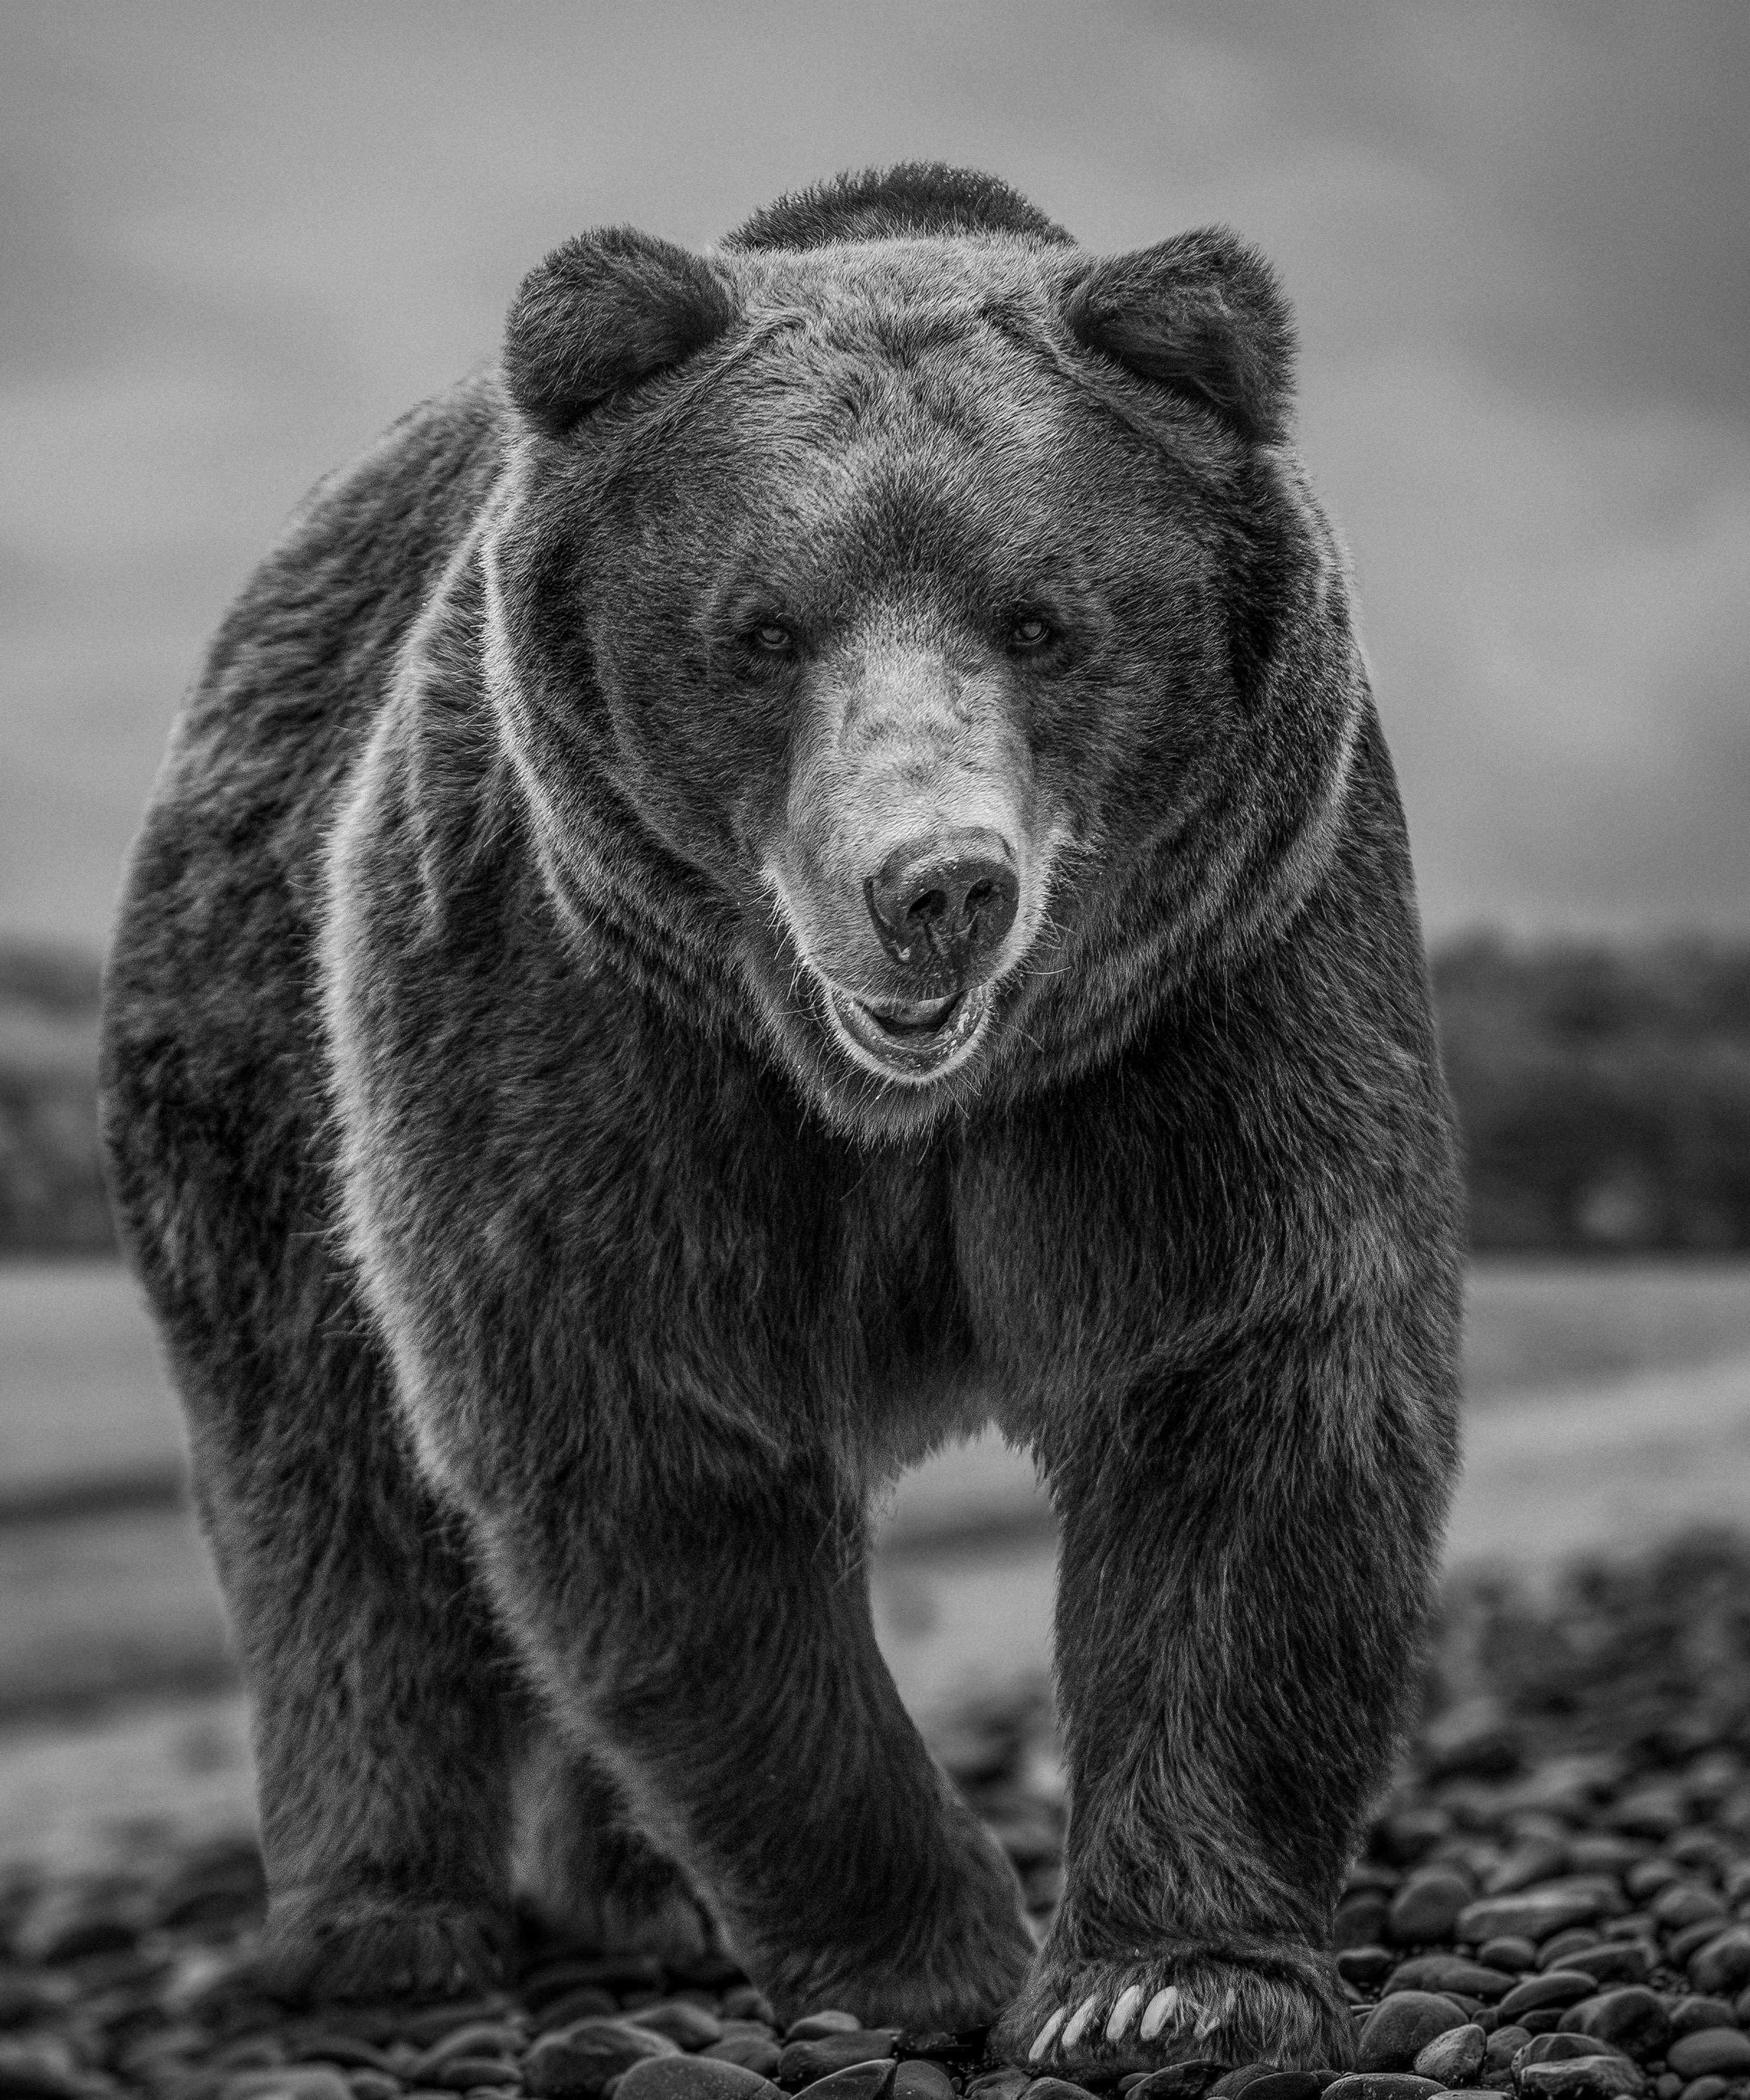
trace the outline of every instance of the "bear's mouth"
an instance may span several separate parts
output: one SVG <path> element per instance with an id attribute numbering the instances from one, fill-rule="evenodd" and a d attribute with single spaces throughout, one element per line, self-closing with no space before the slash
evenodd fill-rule
<path id="1" fill-rule="evenodd" d="M 982 1032 L 992 1009 L 992 995 L 989 986 L 970 986 L 943 999 L 917 1002 L 863 1000 L 829 985 L 827 1003 L 837 1035 L 857 1061 L 886 1077 L 918 1084 L 938 1079 L 963 1061 Z"/>

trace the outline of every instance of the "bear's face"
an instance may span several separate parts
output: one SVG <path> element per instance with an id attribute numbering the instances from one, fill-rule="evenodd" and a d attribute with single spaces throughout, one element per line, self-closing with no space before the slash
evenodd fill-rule
<path id="1" fill-rule="evenodd" d="M 555 859 L 570 861 L 584 910 L 661 920 L 666 952 L 689 949 L 706 978 L 728 964 L 792 1070 L 835 1118 L 867 1133 L 925 1126 L 1002 1072 L 1097 1036 L 1113 956 L 1147 953 L 1173 907 L 1148 881 L 1255 761 L 1261 723 L 1248 682 L 1285 535 L 1307 531 L 1294 505 L 1272 504 L 1259 434 L 1083 346 L 1065 317 L 1088 298 L 1088 258 L 1029 241 L 923 240 L 703 261 L 644 244 L 629 315 L 602 293 L 512 329 L 509 377 L 531 424 L 488 556 L 503 724 Z M 560 387 L 552 368 L 579 355 L 580 310 L 614 351 L 655 363 Z M 565 405 L 558 413 L 528 375 L 531 333 Z"/>

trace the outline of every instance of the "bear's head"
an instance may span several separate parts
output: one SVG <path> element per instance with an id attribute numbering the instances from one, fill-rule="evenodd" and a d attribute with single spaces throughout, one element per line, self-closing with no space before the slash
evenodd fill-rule
<path id="1" fill-rule="evenodd" d="M 553 888 L 645 984 L 782 1057 L 809 1099 L 862 1136 L 894 1136 L 1111 1055 L 1188 970 L 1277 933 L 1325 861 L 1364 695 L 1339 558 L 1289 450 L 1292 324 L 1268 266 L 1229 232 L 1205 230 L 1117 258 L 1091 256 L 1000 183 L 940 168 L 910 168 L 828 184 L 762 212 L 717 253 L 699 256 L 627 229 L 585 234 L 553 254 L 522 285 L 509 320 L 502 368 L 520 432 L 486 550 L 489 688 Z"/>

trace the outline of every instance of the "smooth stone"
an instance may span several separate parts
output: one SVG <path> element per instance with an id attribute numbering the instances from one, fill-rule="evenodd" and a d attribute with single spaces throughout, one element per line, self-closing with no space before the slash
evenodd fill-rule
<path id="1" fill-rule="evenodd" d="M 1623 1883 L 1629 1895 L 1638 1903 L 1644 1903 L 1663 1890 L 1684 1882 L 1682 1870 L 1673 1862 L 1660 1856 L 1638 1860 L 1623 1872 Z"/>
<path id="2" fill-rule="evenodd" d="M 342 2067 L 388 2070 L 392 2067 L 386 2050 L 372 2042 L 342 2032 L 320 2029 L 303 2032 L 297 2036 L 292 2054 L 297 2061 L 328 2061 Z"/>
<path id="3" fill-rule="evenodd" d="M 977 2063 L 984 2059 L 989 2031 L 988 2026 L 961 2031 L 910 2030 L 901 2032 L 897 2042 L 897 2054 L 902 2058 L 922 2058 L 957 2065 Z"/>
<path id="4" fill-rule="evenodd" d="M 1686 2080 L 1712 2073 L 1735 2076 L 1750 2070 L 1750 2036 L 1735 2027 L 1713 2027 L 1684 2035 L 1670 2045 L 1665 2054 L 1669 2068 Z"/>
<path id="5" fill-rule="evenodd" d="M 1691 1882 L 1683 1882 L 1668 1886 L 1655 1896 L 1650 1908 L 1656 1921 L 1668 1931 L 1674 1932 L 1712 1919 L 1724 1919 L 1727 1915 L 1726 1904 L 1712 1891 Z"/>
<path id="6" fill-rule="evenodd" d="M 1723 2076 L 1710 2074 L 1692 2080 L 1682 2088 L 1682 2100 L 1717 2100 L 1730 2089 L 1730 2081 Z"/>
<path id="7" fill-rule="evenodd" d="M 1337 1953 L 1336 1964 L 1340 1978 L 1360 1989 L 1370 1992 L 1383 1983 L 1398 1965 L 1398 1957 L 1383 1946 L 1372 1944 L 1343 1949 Z"/>
<path id="8" fill-rule="evenodd" d="M 1513 1987 L 1513 1979 L 1499 1971 L 1455 1954 L 1438 1953 L 1413 1957 L 1397 1965 L 1384 1988 L 1384 1996 L 1394 1995 L 1404 1991 L 1430 1992 L 1492 2001 L 1501 2000 Z"/>
<path id="9" fill-rule="evenodd" d="M 1016 2067 L 1005 2066 L 968 2081 L 964 2089 L 965 2100 L 1014 2100 L 1031 2081 L 1029 2074 Z"/>
<path id="10" fill-rule="evenodd" d="M 341 2071 L 324 2067 L 311 2066 L 251 2071 L 224 2078 L 218 2089 L 220 2100 L 265 2100 L 268 2095 L 285 2096 L 285 2100 L 352 2100 L 351 2088 Z M 83 2080 L 69 2085 L 68 2091 L 86 2091 Z M 23 2089 L 15 2086 L 11 2090 L 22 2096 Z"/>
<path id="11" fill-rule="evenodd" d="M 1565 1965 L 1576 1973 L 1589 1974 L 1602 1985 L 1645 1983 L 1655 1965 L 1655 1950 L 1643 1940 L 1607 1941 L 1570 1957 Z"/>
<path id="12" fill-rule="evenodd" d="M 1527 2013 L 1551 2010 L 1560 2010 L 1596 1993 L 1596 1980 L 1587 1973 L 1556 1970 L 1532 1976 L 1514 1986 L 1500 2000 L 1497 2010 L 1503 2020 L 1518 2020 Z"/>
<path id="13" fill-rule="evenodd" d="M 1516 1975 L 1533 1969 L 1538 1951 L 1532 1942 L 1522 1937 L 1502 1935 L 1484 1943 L 1478 1950 L 1477 1961 L 1482 1965 L 1497 1969 L 1510 1975 Z"/>
<path id="14" fill-rule="evenodd" d="M 733 2062 L 680 2054 L 647 2058 L 634 2065 L 620 2077 L 613 2100 L 752 2100 L 755 2095 L 776 2096 L 778 2089 L 767 2079 L 751 2069 Z"/>
<path id="15" fill-rule="evenodd" d="M 786 2030 L 786 2040 L 804 2040 L 820 2039 L 831 2035 L 861 2031 L 862 2023 L 857 2016 L 842 2010 L 828 2008 L 800 2017 Z"/>
<path id="16" fill-rule="evenodd" d="M 403 2090 L 402 2081 L 390 2072 L 359 2067 L 346 2072 L 347 2080 L 355 2100 L 399 2100 Z"/>
<path id="17" fill-rule="evenodd" d="M 1527 2066 L 1519 2075 L 1519 2090 L 1523 2100 L 1635 2100 L 1644 2091 L 1645 2080 L 1638 2068 L 1627 2059 L 1613 2054 L 1549 2061 Z"/>
<path id="18" fill-rule="evenodd" d="M 1230 2067 L 1214 2059 L 1189 2059 L 1148 2074 L 1128 2093 L 1126 2100 L 1201 2100 Z M 975 2089 L 968 2087 L 968 2100 Z"/>
<path id="19" fill-rule="evenodd" d="M 1688 1965 L 1689 1981 L 1698 1993 L 1710 1995 L 1726 1992 L 1734 1993 L 1750 1980 L 1750 1927 L 1739 1926 L 1727 1929 L 1710 1939 L 1690 1957 Z"/>
<path id="20" fill-rule="evenodd" d="M 738 2065 L 768 2080 L 774 2079 L 782 2051 L 775 2037 L 766 2034 L 728 2035 L 722 2041 L 707 2045 L 699 2054 L 708 2059 Z"/>
<path id="21" fill-rule="evenodd" d="M 1056 2075 L 1048 2075 L 1035 2080 L 1025 2089 L 1029 2100 L 1094 2100 L 1087 2089 Z"/>
<path id="22" fill-rule="evenodd" d="M 721 1999 L 721 2009 L 724 2018 L 741 2020 L 755 2020 L 769 2027 L 775 2027 L 775 2014 L 765 1996 L 752 1984 L 742 1983 L 730 1989 Z"/>
<path id="23" fill-rule="evenodd" d="M 458 2057 L 498 2058 L 521 2056 L 527 2041 L 520 2032 L 501 2023 L 471 2022 L 458 2028 L 430 2047 L 420 2058 L 408 2068 L 409 2081 L 422 2080 L 443 2064 Z M 378 2051 L 371 2060 L 381 2068 L 385 2060 Z M 311 2045 L 308 2052 L 313 2055 L 321 2052 Z"/>
<path id="24" fill-rule="evenodd" d="M 1554 2031 L 1534 2036 L 1514 2056 L 1512 2069 L 1514 2078 L 1528 2065 L 1549 2062 L 1576 2060 L 1602 2054 L 1625 2054 L 1597 2038 L 1578 2034 Z"/>
<path id="25" fill-rule="evenodd" d="M 544 2002 L 534 2015 L 534 2024 L 539 2031 L 551 2032 L 587 2018 L 618 2018 L 620 2011 L 616 1999 L 605 1988 L 594 1984 L 583 1984 L 566 1989 Z"/>
<path id="26" fill-rule="evenodd" d="M 1561 1873 L 1568 1864 L 1568 1848 L 1564 1842 L 1557 1838 L 1541 1836 L 1527 1839 L 1515 1846 L 1483 1877 L 1483 1894 L 1489 1897 L 1511 1895 Z"/>
<path id="27" fill-rule="evenodd" d="M 836 2070 L 799 2089 L 813 2100 L 884 2100 L 897 2072 L 897 2061 L 890 2056 L 868 2059 Z"/>
<path id="28" fill-rule="evenodd" d="M 1459 1914 L 1473 1899 L 1473 1889 L 1468 1882 L 1450 1871 L 1435 1871 L 1412 1876 L 1391 1900 L 1386 1922 L 1386 1939 L 1398 1946 L 1423 1944 L 1449 1939 Z"/>
<path id="29" fill-rule="evenodd" d="M 895 2055 L 898 2031 L 897 2030 L 835 2029 L 817 2037 L 787 2041 L 780 2058 L 777 2080 L 787 2090 L 797 2091 L 841 2070 Z"/>
<path id="30" fill-rule="evenodd" d="M 1363 2024 L 1356 2044 L 1356 2066 L 1359 2072 L 1408 2071 L 1417 2054 L 1439 2035 L 1467 2023 L 1466 2014 L 1446 1996 L 1411 1989 L 1386 1996 Z"/>
<path id="31" fill-rule="evenodd" d="M 1672 2036 L 1674 2040 L 1700 2032 L 1737 2025 L 1735 2008 L 1719 1998 L 1690 1994 L 1678 1996 L 1669 2004 Z"/>
<path id="32" fill-rule="evenodd" d="M 1474 2023 L 1439 2035 L 1417 2054 L 1412 2067 L 1415 2074 L 1436 2080 L 1444 2087 L 1468 2085 L 1481 2069 L 1488 2040 L 1482 2027 Z"/>
<path id="33" fill-rule="evenodd" d="M 1478 1944 L 1498 1937 L 1520 1937 L 1540 1943 L 1567 1926 L 1592 1921 L 1607 1908 L 1608 1899 L 1599 1892 L 1586 1889 L 1543 1889 L 1504 1897 L 1487 1898 L 1467 1906 L 1456 1920 L 1455 1936 L 1464 1943 Z"/>
<path id="34" fill-rule="evenodd" d="M 1378 1943 L 1382 1939 L 1390 1907 L 1387 1897 L 1371 1889 L 1347 1895 L 1338 1905 L 1333 1923 L 1333 1945 L 1339 1952 L 1347 1948 Z"/>
<path id="35" fill-rule="evenodd" d="M 1238 2096 L 1251 2089 L 1275 2067 L 1260 2060 L 1254 2060 L 1228 2070 L 1210 2089 L 1210 2100 L 1238 2100 Z"/>
<path id="36" fill-rule="evenodd" d="M 1541 2008 L 1526 2012 L 1518 2016 L 1520 2022 L 1534 2036 L 1553 2033 L 1558 2030 L 1562 2014 L 1559 2010 L 1554 2008 Z"/>
<path id="37" fill-rule="evenodd" d="M 1568 1957 L 1592 1948 L 1601 1943 L 1601 1934 L 1589 1926 L 1567 1929 L 1554 1935 L 1537 1951 L 1535 1965 L 1541 1971 L 1567 1966 Z"/>
<path id="38" fill-rule="evenodd" d="M 1495 2079 L 1509 2071 L 1518 2051 L 1532 2039 L 1529 2031 L 1514 2023 L 1501 2026 L 1489 2036 L 1483 2067 L 1484 2080 Z"/>
<path id="39" fill-rule="evenodd" d="M 1685 1968 L 1691 1959 L 1720 1934 L 1724 1920 L 1715 1918 L 1702 1920 L 1668 1936 L 1666 1942 L 1667 1961 L 1673 1967 Z"/>
<path id="40" fill-rule="evenodd" d="M 1274 2066 L 1267 2066 L 1263 2073 L 1245 2089 L 1248 2100 L 1316 2100 L 1324 2089 L 1317 2075 L 1309 2071 L 1281 2069 Z"/>
<path id="41" fill-rule="evenodd" d="M 891 2100 L 954 2100 L 954 2089 L 951 2079 L 940 2063 L 923 2058 L 900 2062 L 889 2090 Z"/>
<path id="42" fill-rule="evenodd" d="M 723 2022 L 703 2007 L 684 2000 L 674 1999 L 659 2005 L 641 2008 L 633 2016 L 633 2023 L 645 2030 L 664 2035 L 683 2050 L 698 2050 L 723 2039 Z"/>
<path id="43" fill-rule="evenodd" d="M 474 2057 L 461 2054 L 447 2058 L 445 2062 L 421 2074 L 425 2084 L 452 2093 L 467 2093 L 476 2088 L 517 2081 L 520 2075 L 517 2062 L 502 2057 Z"/>
<path id="44" fill-rule="evenodd" d="M 637 2028 L 628 2021 L 592 2019 L 540 2038 L 530 2049 L 522 2063 L 522 2077 L 529 2092 L 542 2098 L 579 2095 L 594 2100 L 611 2079 L 618 2078 L 647 2057 L 678 2055 L 675 2045 L 665 2037 Z"/>
<path id="45" fill-rule="evenodd" d="M 1322 2100 L 1429 2100 L 1441 2089 L 1438 2083 L 1408 2072 L 1374 2071 L 1348 2073 L 1338 2077 L 1324 2089 Z"/>
<path id="46" fill-rule="evenodd" d="M 1670 2014 L 1660 1995 L 1643 1985 L 1629 1985 L 1586 1998 L 1569 2007 L 1562 2015 L 1560 2031 L 1607 2042 L 1638 2058 L 1661 2054 L 1671 2035 Z"/>

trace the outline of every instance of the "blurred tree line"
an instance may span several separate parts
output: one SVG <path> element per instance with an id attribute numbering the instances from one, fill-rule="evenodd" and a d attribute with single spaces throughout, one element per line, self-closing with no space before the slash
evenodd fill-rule
<path id="1" fill-rule="evenodd" d="M 1446 1061 L 1468 1145 L 1473 1243 L 1485 1250 L 1750 1250 L 1750 947 L 1692 939 L 1628 946 L 1569 943 L 1514 944 L 1485 934 L 1450 945 L 1435 957 L 1434 974 Z M 0 1255 L 110 1252 L 115 1244 L 99 1166 L 95 1088 L 99 965 L 84 953 L 0 942 Z"/>

